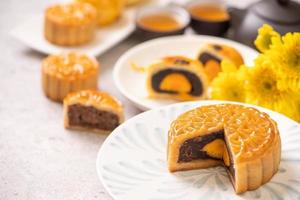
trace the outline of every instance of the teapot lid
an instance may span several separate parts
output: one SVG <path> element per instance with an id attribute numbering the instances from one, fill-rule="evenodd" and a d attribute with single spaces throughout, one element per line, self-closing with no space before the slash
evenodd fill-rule
<path id="1" fill-rule="evenodd" d="M 300 4 L 294 1 L 286 0 L 262 0 L 252 5 L 251 10 L 253 11 L 259 16 L 275 23 L 284 24 L 295 24 L 300 23 Z"/>

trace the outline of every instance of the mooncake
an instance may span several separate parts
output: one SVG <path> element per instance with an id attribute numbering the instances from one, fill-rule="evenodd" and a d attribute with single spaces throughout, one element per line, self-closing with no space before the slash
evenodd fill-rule
<path id="1" fill-rule="evenodd" d="M 205 44 L 200 50 L 197 56 L 197 59 L 203 64 L 205 73 L 206 73 L 210 81 L 212 81 L 218 74 L 221 70 L 220 64 L 222 60 L 227 60 L 231 62 L 238 67 L 244 63 L 243 59 L 240 53 L 234 48 L 226 45 L 216 44 Z"/>
<path id="2" fill-rule="evenodd" d="M 115 129 L 119 125 L 124 121 L 124 113 L 122 104 L 114 97 L 105 92 L 103 92 L 92 90 L 82 90 L 82 91 L 71 93 L 64 99 L 64 123 L 65 127 L 71 129 L 84 130 L 103 133 L 108 133 Z"/>
<path id="3" fill-rule="evenodd" d="M 152 65 L 147 68 L 147 88 L 150 98 L 160 98 L 182 100 L 186 100 L 203 99 L 207 97 L 207 91 L 208 83 L 207 77 L 200 62 L 181 56 L 172 56 L 164 58 L 159 62 Z"/>
<path id="4" fill-rule="evenodd" d="M 43 90 L 45 95 L 52 100 L 61 102 L 65 98 L 68 93 L 85 89 L 97 89 L 97 84 L 99 69 L 99 64 L 96 59 L 90 56 L 83 54 L 76 53 L 70 52 L 72 53 L 65 53 L 58 55 L 51 55 L 45 58 L 42 63 L 42 82 Z"/>
<path id="5" fill-rule="evenodd" d="M 171 125 L 168 136 L 168 165 L 171 172 L 204 168 L 223 165 L 227 171 L 236 193 L 242 193 L 249 190 L 253 190 L 268 182 L 277 171 L 278 169 L 281 157 L 281 142 L 279 132 L 276 123 L 265 113 L 261 112 L 254 108 L 233 104 L 221 104 L 217 105 L 202 106 L 184 113 L 177 118 Z"/>
<path id="6" fill-rule="evenodd" d="M 84 44 L 92 40 L 95 32 L 97 20 L 97 10 L 92 6 L 86 3 L 73 2 L 66 4 L 58 4 L 50 7 L 46 9 L 45 13 L 44 22 L 44 34 L 46 39 L 50 42 L 57 45 L 68 46 L 74 46 Z"/>

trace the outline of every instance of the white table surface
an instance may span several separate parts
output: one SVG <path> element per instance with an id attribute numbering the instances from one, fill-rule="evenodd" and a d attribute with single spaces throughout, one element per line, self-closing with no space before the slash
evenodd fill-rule
<path id="1" fill-rule="evenodd" d="M 41 13 L 47 5 L 56 2 L 52 0 L 0 0 L 0 7 L 0 200 L 30 199 L 45 200 L 55 200 L 94 199 L 107 200 L 111 199 L 97 177 L 95 165 L 97 153 L 107 135 L 80 132 L 68 131 L 63 128 L 62 105 L 49 100 L 42 94 L 40 76 L 40 63 L 45 56 L 30 49 L 10 36 L 9 31 L 35 13 Z M 125 105 L 127 119 L 141 112 L 124 98 L 115 87 L 112 78 L 112 69 L 117 58 L 129 48 L 138 43 L 132 38 L 128 38 L 123 42 L 102 55 L 98 59 L 101 64 L 101 74 L 99 84 L 100 88 L 109 92 L 119 98 Z M 242 1 L 236 0 L 229 1 L 241 8 L 253 0 Z"/>

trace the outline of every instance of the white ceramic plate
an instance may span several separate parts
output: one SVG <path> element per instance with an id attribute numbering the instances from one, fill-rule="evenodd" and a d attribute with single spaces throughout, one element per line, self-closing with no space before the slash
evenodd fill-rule
<path id="1" fill-rule="evenodd" d="M 126 97 L 142 110 L 153 109 L 165 105 L 167 105 L 178 102 L 174 100 L 152 99 L 147 98 L 146 81 L 146 75 L 142 73 L 138 73 L 131 68 L 130 63 L 133 62 L 142 66 L 147 66 L 166 56 L 175 55 L 182 55 L 193 58 L 197 53 L 203 44 L 208 43 L 217 43 L 230 45 L 238 50 L 242 55 L 246 64 L 251 64 L 258 54 L 256 51 L 244 45 L 230 40 L 208 36 L 185 35 L 183 36 L 175 36 L 156 39 L 143 43 L 134 47 L 121 56 L 117 62 L 114 69 L 114 80 L 117 87 L 125 97 Z"/>
<path id="2" fill-rule="evenodd" d="M 98 154 L 97 163 L 97 172 L 104 186 L 111 196 L 116 200 L 203 200 L 248 200 L 252 199 L 259 200 L 295 200 L 300 198 L 300 126 L 295 122 L 282 115 L 262 108 L 255 107 L 269 114 L 278 124 L 281 136 L 282 144 L 282 157 L 279 171 L 271 180 L 271 181 L 254 191 L 247 192 L 241 195 L 236 195 L 224 169 L 221 167 L 173 173 L 169 173 L 167 169 L 166 157 L 167 141 L 167 134 L 171 121 L 175 119 L 180 114 L 188 110 L 199 106 L 220 103 L 225 103 L 218 101 L 200 101 L 194 102 L 179 103 L 145 112 L 130 119 L 113 131 L 108 137 L 102 146 Z"/>
<path id="3" fill-rule="evenodd" d="M 133 31 L 135 26 L 133 18 L 135 17 L 132 11 L 127 11 L 119 21 L 109 26 L 102 28 L 98 28 L 96 32 L 95 37 L 92 41 L 86 44 L 80 46 L 72 47 L 67 47 L 55 45 L 47 41 L 44 36 L 44 26 L 43 15 L 37 15 L 35 16 L 12 31 L 13 36 L 33 49 L 46 54 L 58 54 L 62 52 L 69 51 L 74 51 L 84 53 L 91 55 L 97 56 L 103 53 L 110 48 L 127 37 Z"/>
<path id="4" fill-rule="evenodd" d="M 33 49 L 42 53 L 47 54 L 58 54 L 62 52 L 74 51 L 91 55 L 98 56 L 106 51 L 123 40 L 134 31 L 135 27 L 135 23 L 134 19 L 136 11 L 140 6 L 146 6 L 144 5 L 154 6 L 159 5 L 163 6 L 169 3 L 172 0 L 166 0 L 162 1 L 158 0 L 151 0 L 143 4 L 135 6 L 130 7 L 125 10 L 122 16 L 117 22 L 105 27 L 98 28 L 96 32 L 95 37 L 92 41 L 87 44 L 82 45 L 74 47 L 67 47 L 55 45 L 47 41 L 44 37 L 44 19 L 43 15 L 36 15 L 32 17 L 27 21 L 10 32 L 14 37 Z M 70 0 L 62 0 L 62 3 L 70 2 Z"/>

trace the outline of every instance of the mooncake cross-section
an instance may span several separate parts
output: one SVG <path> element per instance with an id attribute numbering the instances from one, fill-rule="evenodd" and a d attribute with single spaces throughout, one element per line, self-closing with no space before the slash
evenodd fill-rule
<path id="1" fill-rule="evenodd" d="M 104 133 L 108 133 L 112 131 L 124 121 L 124 113 L 122 104 L 118 100 L 107 93 L 98 91 L 90 90 L 83 90 L 83 91 L 72 93 L 67 96 L 64 100 L 64 123 L 66 128 L 76 129 L 81 130 L 90 130 L 96 132 Z"/>
<path id="2" fill-rule="evenodd" d="M 227 45 L 219 44 L 206 44 L 201 48 L 197 56 L 197 59 L 203 64 L 204 70 L 206 74 L 208 77 L 209 81 L 211 81 L 218 76 L 218 74 L 221 70 L 221 64 L 222 60 L 226 60 L 232 62 L 235 66 L 239 67 L 244 63 L 242 55 L 234 48 Z"/>
<path id="3" fill-rule="evenodd" d="M 279 166 L 281 154 L 281 144 L 279 132 L 276 123 L 265 113 L 261 112 L 254 108 L 233 104 L 220 104 L 216 105 L 203 106 L 189 111 L 179 116 L 171 125 L 168 137 L 168 165 L 171 172 L 186 170 L 205 168 L 222 165 L 226 168 L 236 193 L 242 193 L 248 190 L 254 190 L 270 180 L 277 171 Z"/>
<path id="4" fill-rule="evenodd" d="M 164 98 L 169 99 L 184 100 L 203 99 L 207 97 L 207 91 L 208 83 L 206 75 L 200 62 L 196 60 L 194 60 L 181 56 L 172 56 L 164 58 L 159 62 L 152 65 L 147 68 L 147 87 L 150 98 Z"/>

